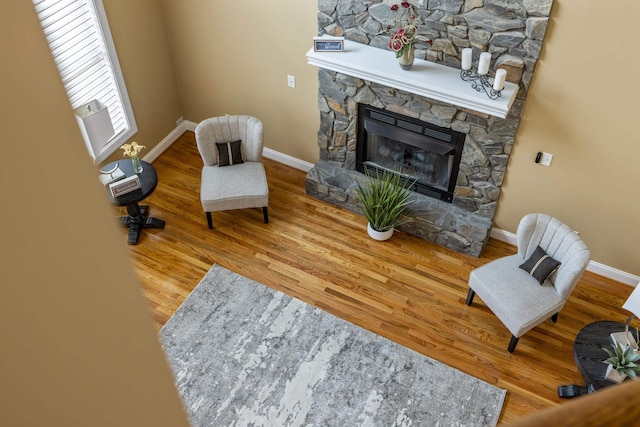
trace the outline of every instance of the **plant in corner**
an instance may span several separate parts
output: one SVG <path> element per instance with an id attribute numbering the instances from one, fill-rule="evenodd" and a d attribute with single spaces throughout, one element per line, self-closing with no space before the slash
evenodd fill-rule
<path id="1" fill-rule="evenodd" d="M 370 236 L 379 240 L 385 240 L 391 237 L 394 228 L 409 222 L 403 217 L 410 202 L 411 188 L 418 178 L 412 179 L 406 175 L 389 170 L 376 169 L 373 174 L 367 167 L 365 174 L 367 178 L 363 185 L 358 181 L 356 192 L 361 210 L 369 223 L 368 227 Z M 371 233 L 371 229 L 379 233 L 386 233 L 378 238 L 376 233 Z"/>
<path id="2" fill-rule="evenodd" d="M 640 361 L 640 354 L 635 352 L 632 346 L 624 346 L 617 342 L 612 345 L 614 351 L 604 348 L 603 349 L 608 355 L 610 357 L 602 362 L 609 365 L 606 375 L 606 378 L 615 382 L 622 382 L 627 376 L 633 379 L 637 379 L 637 374 L 640 370 L 640 366 L 635 363 Z"/>

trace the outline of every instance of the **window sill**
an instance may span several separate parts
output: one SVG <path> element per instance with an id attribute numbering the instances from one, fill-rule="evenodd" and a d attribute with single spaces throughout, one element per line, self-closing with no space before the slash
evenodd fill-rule
<path id="1" fill-rule="evenodd" d="M 86 140 L 85 142 L 90 153 L 93 158 L 95 154 L 94 163 L 96 164 L 100 164 L 120 148 L 120 146 L 128 141 L 137 131 L 137 127 L 134 127 L 122 132 L 118 135 L 115 135 L 105 146 L 98 154 L 92 153 L 91 146 Z"/>

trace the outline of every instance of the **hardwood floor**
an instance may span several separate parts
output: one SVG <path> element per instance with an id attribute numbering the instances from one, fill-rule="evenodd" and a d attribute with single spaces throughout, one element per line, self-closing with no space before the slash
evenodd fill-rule
<path id="1" fill-rule="evenodd" d="M 138 246 L 130 246 L 132 259 L 156 325 L 159 330 L 214 263 L 288 294 L 508 391 L 500 422 L 506 422 L 564 401 L 556 396 L 558 384 L 585 384 L 573 361 L 572 345 L 575 335 L 585 324 L 602 319 L 625 321 L 626 315 L 621 306 L 632 290 L 628 286 L 591 273 L 585 274 L 554 325 L 549 320 L 523 336 L 513 354 L 506 352 L 510 334 L 478 297 L 470 308 L 465 305 L 468 275 L 472 269 L 493 259 L 515 252 L 515 248 L 491 238 L 481 258 L 472 258 L 438 246 L 402 232 L 396 232 L 390 241 L 378 242 L 367 237 L 364 217 L 307 196 L 305 192 L 305 173 L 270 160 L 265 160 L 270 190 L 269 225 L 263 223 L 261 209 L 213 213 L 215 230 L 209 230 L 199 199 L 200 170 L 202 165 L 193 133 L 187 132 L 154 162 L 160 181 L 155 191 L 146 201 L 153 215 L 166 220 L 165 230 L 143 230 Z M 126 240 L 126 230 L 122 228 L 122 238 Z"/>

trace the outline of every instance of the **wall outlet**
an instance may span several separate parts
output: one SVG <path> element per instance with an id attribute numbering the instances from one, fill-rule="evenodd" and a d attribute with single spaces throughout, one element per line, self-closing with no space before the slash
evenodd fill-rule
<path id="1" fill-rule="evenodd" d="M 539 163 L 544 166 L 550 166 L 553 158 L 553 154 L 542 152 Z"/>
<path id="2" fill-rule="evenodd" d="M 176 126 L 178 127 L 183 124 L 184 120 L 183 116 L 182 118 L 181 116 L 180 118 L 176 120 Z"/>
<path id="3" fill-rule="evenodd" d="M 296 80 L 295 76 L 289 75 L 287 77 L 288 86 L 292 88 L 295 88 L 296 86 Z"/>

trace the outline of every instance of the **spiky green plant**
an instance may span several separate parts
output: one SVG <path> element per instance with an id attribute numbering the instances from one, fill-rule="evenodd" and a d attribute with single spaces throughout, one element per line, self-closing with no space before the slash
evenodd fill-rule
<path id="1" fill-rule="evenodd" d="M 358 182 L 356 192 L 361 210 L 373 229 L 381 233 L 409 222 L 403 217 L 410 202 L 411 188 L 417 180 L 392 171 L 375 169 L 374 173 L 365 168 L 366 181 L 364 185 Z"/>
<path id="2" fill-rule="evenodd" d="M 636 364 L 640 359 L 640 354 L 634 352 L 633 346 L 627 346 L 623 347 L 620 343 L 612 344 L 613 350 L 614 351 L 604 348 L 603 349 L 609 356 L 609 358 L 602 362 L 613 366 L 613 368 L 617 370 L 618 374 L 625 374 L 632 379 L 636 379 L 637 373 L 640 369 L 640 367 Z"/>

